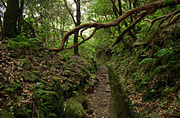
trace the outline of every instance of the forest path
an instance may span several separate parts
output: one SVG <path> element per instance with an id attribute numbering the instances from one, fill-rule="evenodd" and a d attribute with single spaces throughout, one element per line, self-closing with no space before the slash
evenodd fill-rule
<path id="1" fill-rule="evenodd" d="M 88 108 L 86 111 L 87 114 L 86 114 L 85 118 L 110 118 L 110 104 L 111 94 L 109 82 L 108 68 L 104 65 L 100 64 L 100 66 L 99 66 L 97 71 L 97 75 L 99 82 L 98 81 L 98 86 L 95 87 L 93 92 L 92 93 L 88 93 L 87 92 L 86 97 Z"/>

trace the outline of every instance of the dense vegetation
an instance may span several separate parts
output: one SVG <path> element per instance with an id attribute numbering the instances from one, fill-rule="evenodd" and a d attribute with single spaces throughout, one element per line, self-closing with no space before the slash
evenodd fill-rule
<path id="1" fill-rule="evenodd" d="M 0 5 L 0 59 L 0 118 L 29 118 L 33 117 L 44 118 L 80 118 L 86 116 L 84 109 L 88 109 L 84 93 L 92 91 L 99 80 L 96 76 L 96 70 L 98 66 L 97 61 L 103 59 L 108 66 L 117 73 L 117 81 L 123 92 L 124 99 L 134 117 L 163 118 L 179 117 L 180 115 L 180 54 L 180 0 L 1 0 Z"/>

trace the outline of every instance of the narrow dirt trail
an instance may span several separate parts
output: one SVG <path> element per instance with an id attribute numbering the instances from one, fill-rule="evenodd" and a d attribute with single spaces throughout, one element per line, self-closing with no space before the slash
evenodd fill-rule
<path id="1" fill-rule="evenodd" d="M 99 81 L 98 86 L 97 85 L 92 93 L 90 93 L 86 94 L 86 96 L 88 108 L 86 112 L 88 114 L 84 117 L 87 118 L 110 118 L 110 101 L 111 95 L 109 82 L 108 69 L 107 67 L 101 64 L 98 68 L 97 72 L 97 76 Z"/>

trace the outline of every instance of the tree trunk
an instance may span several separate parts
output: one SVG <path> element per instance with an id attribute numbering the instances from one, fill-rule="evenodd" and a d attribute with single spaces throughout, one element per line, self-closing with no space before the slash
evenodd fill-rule
<path id="1" fill-rule="evenodd" d="M 7 2 L 7 6 L 6 11 L 4 15 L 4 27 L 3 25 L 4 31 L 4 36 L 10 38 L 16 37 L 17 33 L 17 22 L 18 14 L 19 4 L 19 0 L 8 0 Z"/>
<path id="2" fill-rule="evenodd" d="M 18 34 L 22 33 L 21 32 L 21 26 L 23 18 L 23 14 L 24 4 L 24 0 L 21 0 L 21 2 L 19 10 L 18 23 Z"/>
<path id="3" fill-rule="evenodd" d="M 4 38 L 4 33 L 2 23 L 2 18 L 1 20 L 2 17 L 0 15 L 0 24 L 1 32 L 0 33 L 2 34 L 0 34 L 2 37 L 0 40 L 3 40 Z"/>
<path id="4" fill-rule="evenodd" d="M 77 45 L 78 43 L 78 35 L 79 31 L 78 31 L 74 33 L 74 45 Z M 79 55 L 78 46 L 74 48 L 74 55 Z"/>
<path id="5" fill-rule="evenodd" d="M 132 2 L 133 1 L 129 0 L 129 9 L 132 9 Z M 130 18 L 131 20 L 131 24 L 133 22 L 133 18 L 131 14 Z"/>
<path id="6" fill-rule="evenodd" d="M 122 9 L 121 0 L 118 0 L 119 13 L 119 16 L 123 15 L 122 14 Z"/>
<path id="7" fill-rule="evenodd" d="M 77 9 L 76 13 L 77 11 L 76 18 L 76 24 L 74 25 L 79 26 L 81 23 L 81 18 L 80 5 L 80 0 L 77 0 L 76 3 L 76 11 Z M 74 33 L 74 45 L 78 44 L 78 37 L 79 31 L 78 31 Z M 74 55 L 79 55 L 78 46 L 74 48 Z"/>

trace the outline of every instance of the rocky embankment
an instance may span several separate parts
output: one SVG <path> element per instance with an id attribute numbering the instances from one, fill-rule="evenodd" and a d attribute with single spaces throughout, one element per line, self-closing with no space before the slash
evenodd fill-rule
<path id="1" fill-rule="evenodd" d="M 24 117 L 29 118 L 37 117 L 50 118 L 60 118 L 64 117 L 69 118 L 80 118 L 84 116 L 84 108 L 87 107 L 86 100 L 84 95 L 84 91 L 88 91 L 92 89 L 97 83 L 97 79 L 95 74 L 96 70 L 96 63 L 91 59 L 85 59 L 81 57 L 72 56 L 64 58 L 63 56 L 58 55 L 54 53 L 51 53 L 46 50 L 38 50 L 20 49 L 14 50 L 7 47 L 6 44 L 1 44 L 0 47 L 0 118 L 20 118 Z"/>

